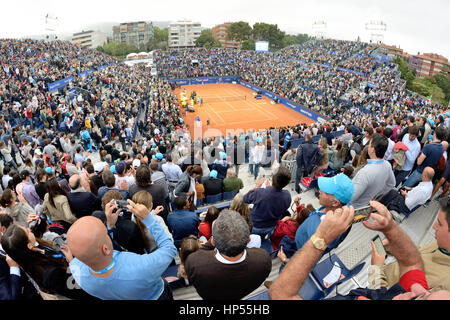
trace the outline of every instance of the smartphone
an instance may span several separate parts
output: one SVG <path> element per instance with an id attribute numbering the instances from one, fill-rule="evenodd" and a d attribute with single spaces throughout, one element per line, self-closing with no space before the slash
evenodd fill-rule
<path id="1" fill-rule="evenodd" d="M 368 220 L 371 212 L 373 210 L 371 206 L 367 206 L 357 209 L 355 209 L 354 214 L 354 218 L 352 222 L 352 224 L 357 223 Z"/>
<path id="2" fill-rule="evenodd" d="M 118 208 L 123 209 L 127 209 L 127 206 L 130 204 L 125 200 L 116 200 L 116 205 L 117 203 Z"/>
<path id="3" fill-rule="evenodd" d="M 385 255 L 387 254 L 385 249 L 382 243 L 381 239 L 379 235 L 376 235 L 372 240 L 374 243 L 377 251 L 379 255 Z"/>

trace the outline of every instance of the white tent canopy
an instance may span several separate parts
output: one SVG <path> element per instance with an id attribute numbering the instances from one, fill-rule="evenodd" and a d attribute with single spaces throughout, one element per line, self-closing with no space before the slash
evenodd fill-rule
<path id="1" fill-rule="evenodd" d="M 136 57 L 139 56 L 135 53 L 131 53 L 126 56 L 127 59 L 131 59 Z"/>

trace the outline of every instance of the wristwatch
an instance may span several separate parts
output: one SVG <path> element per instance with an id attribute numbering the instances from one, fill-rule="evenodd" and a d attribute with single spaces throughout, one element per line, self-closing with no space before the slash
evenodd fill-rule
<path id="1" fill-rule="evenodd" d="M 324 240 L 325 239 L 317 237 L 314 233 L 314 235 L 312 235 L 310 239 L 315 248 L 319 250 L 324 251 L 326 249 L 327 245 Z"/>

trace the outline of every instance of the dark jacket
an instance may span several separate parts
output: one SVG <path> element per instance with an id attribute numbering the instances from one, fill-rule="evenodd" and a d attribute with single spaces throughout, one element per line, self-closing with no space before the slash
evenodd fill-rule
<path id="1" fill-rule="evenodd" d="M 319 161 L 321 157 L 321 152 L 317 145 L 310 142 L 306 142 L 300 145 L 297 150 L 296 157 L 297 164 L 297 168 L 303 168 L 303 171 L 308 174 L 312 171 Z"/>
<path id="2" fill-rule="evenodd" d="M 182 196 L 186 196 L 186 194 L 189 190 L 190 186 L 190 176 L 188 172 L 183 172 L 175 188 L 174 193 L 176 197 Z"/>
<path id="3" fill-rule="evenodd" d="M 205 189 L 205 196 L 214 195 L 215 195 L 219 194 L 223 192 L 223 180 L 221 179 L 209 177 L 206 177 L 202 179 L 202 183 Z"/>
<path id="4" fill-rule="evenodd" d="M 67 196 L 71 210 L 78 219 L 85 216 L 90 216 L 93 212 L 97 210 L 101 210 L 101 200 L 93 194 L 89 192 L 69 192 Z"/>
<path id="5" fill-rule="evenodd" d="M 254 205 L 250 215 L 251 220 L 253 223 L 253 227 L 257 228 L 264 229 L 276 226 L 278 221 L 288 214 L 288 210 L 292 200 L 289 192 L 285 190 L 279 190 L 273 187 L 269 187 L 265 188 L 260 188 L 251 190 L 244 196 L 243 200 L 245 203 Z"/>
<path id="6" fill-rule="evenodd" d="M 226 177 L 227 171 L 230 166 L 226 161 L 224 166 L 224 164 L 221 160 L 220 162 L 214 163 L 212 164 L 211 168 L 212 170 L 216 170 L 218 172 L 217 177 L 219 179 L 225 179 Z"/>
<path id="7" fill-rule="evenodd" d="M 0 300 L 4 301 L 5 300 L 18 300 L 21 295 L 20 276 L 15 275 L 10 273 L 10 268 L 7 263 L 4 255 L 0 254 Z"/>
<path id="8" fill-rule="evenodd" d="M 166 203 L 167 194 L 163 186 L 158 184 L 152 184 L 146 187 L 142 187 L 135 184 L 129 188 L 128 193 L 128 198 L 130 199 L 138 192 L 143 190 L 148 192 L 152 195 L 153 203 L 153 209 L 159 206 L 163 206 L 164 210 L 159 214 L 164 220 L 167 224 L 167 216 L 169 213 L 169 208 L 167 202 Z"/>

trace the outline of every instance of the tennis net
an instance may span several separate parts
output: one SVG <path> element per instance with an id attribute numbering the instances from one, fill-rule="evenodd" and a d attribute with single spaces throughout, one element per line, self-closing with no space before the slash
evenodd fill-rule
<path id="1" fill-rule="evenodd" d="M 217 97 L 205 98 L 204 97 L 203 102 L 208 103 L 228 102 L 233 101 L 239 101 L 246 100 L 246 96 L 244 95 L 242 96 L 233 96 Z"/>

